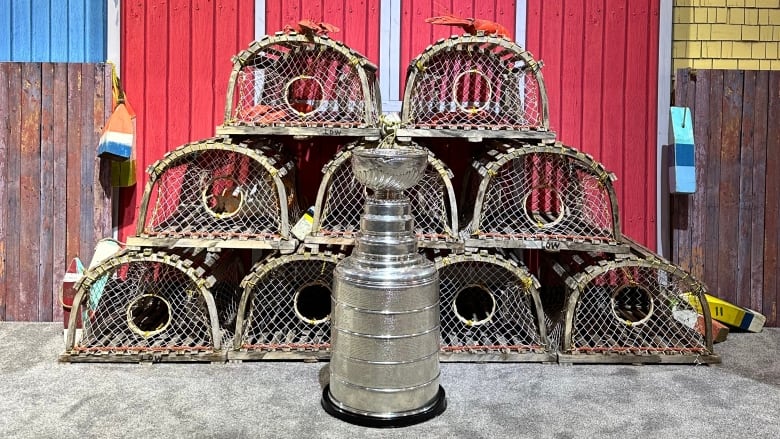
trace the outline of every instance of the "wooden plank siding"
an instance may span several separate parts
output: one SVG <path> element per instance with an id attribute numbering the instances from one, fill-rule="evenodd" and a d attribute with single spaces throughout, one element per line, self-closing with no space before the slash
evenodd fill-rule
<path id="1" fill-rule="evenodd" d="M 696 148 L 697 192 L 691 195 L 674 195 L 671 200 L 673 261 L 707 283 L 712 294 L 739 305 L 756 310 L 767 316 L 767 326 L 778 326 L 777 306 L 780 296 L 778 281 L 780 274 L 780 161 L 780 132 L 776 129 L 780 123 L 780 72 L 756 71 L 685 70 L 676 73 L 675 105 L 691 107 L 693 117 Z"/>
<path id="2" fill-rule="evenodd" d="M 254 38 L 254 2 L 237 0 L 173 0 L 161 2 L 121 2 L 121 47 L 122 59 L 120 76 L 129 101 L 137 113 L 137 183 L 135 187 L 121 189 L 119 201 L 119 235 L 121 239 L 133 234 L 142 194 L 147 178 L 145 171 L 148 165 L 163 157 L 164 153 L 190 141 L 214 136 L 216 125 L 222 123 L 228 79 L 232 66 L 231 57 L 248 46 Z"/>
<path id="3" fill-rule="evenodd" d="M 96 159 L 95 152 L 100 134 L 111 110 L 111 69 L 104 64 L 0 63 L 0 320 L 19 321 L 51 321 L 63 318 L 58 296 L 67 261 L 77 256 L 88 262 L 91 258 L 97 239 L 111 234 L 111 192 L 107 182 L 106 164 Z"/>
<path id="4" fill-rule="evenodd" d="M 549 98 L 550 124 L 561 141 L 592 155 L 618 177 L 615 184 L 623 233 L 651 248 L 656 248 L 656 130 L 659 0 L 642 0 L 627 2 L 616 0 L 560 1 L 527 0 L 527 49 L 544 62 L 543 73 Z"/>

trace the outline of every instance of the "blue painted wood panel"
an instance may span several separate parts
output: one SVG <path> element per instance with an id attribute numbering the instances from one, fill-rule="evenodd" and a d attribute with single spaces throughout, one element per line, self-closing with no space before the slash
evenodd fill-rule
<path id="1" fill-rule="evenodd" d="M 105 0 L 0 0 L 0 61 L 33 62 L 102 62 L 106 60 L 107 4 Z"/>

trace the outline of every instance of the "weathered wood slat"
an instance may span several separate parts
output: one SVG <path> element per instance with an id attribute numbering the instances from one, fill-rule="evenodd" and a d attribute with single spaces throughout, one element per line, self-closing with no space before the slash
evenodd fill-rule
<path id="1" fill-rule="evenodd" d="M 8 71 L 10 64 L 4 63 L 0 63 L 0 320 L 6 320 L 6 302 L 8 289 L 6 283 L 7 274 L 6 271 L 6 247 L 7 225 L 6 214 L 8 210 L 6 183 L 6 179 L 8 171 L 8 152 L 10 148 L 10 127 L 9 123 L 10 113 L 10 108 L 9 95 L 11 87 L 4 88 L 3 85 L 9 84 L 9 76 Z"/>
<path id="2" fill-rule="evenodd" d="M 737 242 L 732 238 L 738 230 L 739 211 L 738 204 L 740 177 L 740 136 L 743 96 L 743 82 L 744 72 L 733 70 L 724 72 L 722 99 L 722 117 L 720 146 L 720 177 L 718 195 L 717 225 L 716 234 L 710 235 L 718 258 L 716 267 L 718 278 L 718 285 L 714 292 L 718 295 L 728 292 L 732 295 L 736 290 L 737 252 Z M 736 238 L 743 239 L 743 235 Z"/>
<path id="3" fill-rule="evenodd" d="M 94 121 L 96 85 L 94 81 L 94 65 L 81 64 L 81 92 L 80 96 L 81 116 L 81 142 L 78 146 L 81 150 L 81 156 L 80 165 L 82 184 L 79 190 L 79 215 L 78 219 L 79 255 L 87 265 L 91 259 L 95 240 L 94 231 L 91 221 L 83 221 L 87 218 L 93 218 L 94 186 L 94 164 L 96 160 L 95 149 L 97 144 L 95 133 Z"/>
<path id="4" fill-rule="evenodd" d="M 753 162 L 752 186 L 753 198 L 753 215 L 751 229 L 751 255 L 750 280 L 748 286 L 751 297 L 749 305 L 751 309 L 762 310 L 764 289 L 763 276 L 764 243 L 765 233 L 765 211 L 766 175 L 768 123 L 768 98 L 769 72 L 760 70 L 757 74 L 755 95 L 757 100 L 754 106 Z"/>
<path id="5" fill-rule="evenodd" d="M 718 285 L 718 246 L 719 240 L 713 238 L 718 236 L 719 204 L 720 164 L 722 120 L 722 110 L 724 75 L 724 71 L 712 71 L 710 80 L 709 133 L 709 140 L 706 152 L 709 158 L 707 168 L 703 170 L 706 176 L 705 212 L 706 216 L 705 231 L 705 239 L 702 243 L 706 255 L 705 262 L 705 278 L 712 292 L 716 295 L 721 294 Z"/>
<path id="6" fill-rule="evenodd" d="M 18 231 L 23 217 L 20 207 L 20 199 L 21 188 L 20 184 L 21 172 L 21 141 L 22 113 L 21 108 L 22 64 L 14 63 L 8 65 L 8 106 L 9 110 L 8 127 L 8 141 L 6 179 L 6 194 L 7 204 L 4 208 L 6 215 L 6 228 L 7 232 L 5 240 L 6 250 L 6 286 L 7 290 L 6 303 L 6 319 L 10 321 L 22 320 L 17 306 L 24 300 L 19 298 L 20 272 L 20 237 Z"/>
<path id="7" fill-rule="evenodd" d="M 766 171 L 765 213 L 764 268 L 764 287 L 763 312 L 767 317 L 767 325 L 772 326 L 778 325 L 778 304 L 780 300 L 780 238 L 780 176 L 780 115 L 780 72 L 772 72 L 769 80 L 767 96 L 770 98 L 768 106 L 767 154 Z"/>
<path id="8" fill-rule="evenodd" d="M 737 198 L 738 210 L 738 228 L 736 245 L 735 286 L 735 294 L 738 303 L 750 303 L 751 292 L 746 286 L 750 285 L 752 232 L 753 213 L 756 209 L 753 196 L 754 152 L 754 131 L 755 119 L 760 116 L 755 113 L 757 71 L 745 71 L 743 75 L 743 95 L 737 98 L 741 101 L 741 125 L 739 129 L 741 139 L 738 160 L 736 164 L 739 181 Z"/>
<path id="9" fill-rule="evenodd" d="M 82 157 L 81 132 L 82 128 L 80 123 L 82 115 L 80 97 L 82 82 L 82 75 L 81 66 L 77 64 L 68 64 L 67 93 L 67 111 L 68 115 L 66 163 L 66 198 L 65 202 L 66 220 L 66 260 L 69 261 L 78 256 L 83 257 L 80 253 L 80 233 L 79 226 L 82 178 L 81 177 L 81 165 Z"/>
<path id="10" fill-rule="evenodd" d="M 59 292 L 61 288 L 63 276 L 67 268 L 66 254 L 67 250 L 67 222 L 66 209 L 68 140 L 68 112 L 62 110 L 67 108 L 68 100 L 67 93 L 68 65 L 63 63 L 54 64 L 52 91 L 57 91 L 53 96 L 52 106 L 55 110 L 52 115 L 53 132 L 52 137 L 53 158 L 52 169 L 52 227 L 51 231 L 52 271 L 53 275 L 50 290 L 53 296 L 57 298 L 53 303 L 53 320 L 60 322 L 63 318 L 63 310 L 59 302 Z M 42 288 L 46 288 L 45 284 Z"/>
<path id="11" fill-rule="evenodd" d="M 54 64 L 47 63 L 41 65 L 41 90 L 40 163 L 40 208 L 39 212 L 40 226 L 38 237 L 39 243 L 38 288 L 37 289 L 39 306 L 37 320 L 42 321 L 51 321 L 53 317 L 53 298 L 52 294 L 53 278 L 53 216 L 54 212 L 53 195 L 54 189 L 53 169 L 55 160 L 54 147 L 54 141 L 55 113 L 58 109 L 54 105 L 54 97 L 57 92 L 54 87 Z"/>
<path id="12" fill-rule="evenodd" d="M 691 270 L 691 225 L 688 215 L 679 214 L 675 216 L 674 212 L 688 212 L 690 203 L 695 195 L 688 195 L 672 194 L 670 198 L 670 207 L 673 213 L 671 216 L 672 234 L 672 244 L 671 242 L 672 253 L 676 263 L 686 270 Z M 695 105 L 695 87 L 690 86 L 691 78 L 688 70 L 681 69 L 677 71 L 676 80 L 676 106 L 689 107 L 693 118 L 696 114 Z M 667 156 L 671 154 L 671 151 L 667 151 Z"/>
<path id="13" fill-rule="evenodd" d="M 695 84 L 690 85 L 694 88 L 696 110 L 693 121 L 696 141 L 703 142 L 695 147 L 695 157 L 697 169 L 696 178 L 697 192 L 693 197 L 693 213 L 688 223 L 691 228 L 691 272 L 697 279 L 704 279 L 705 255 L 704 238 L 706 234 L 706 212 L 705 207 L 708 176 L 706 167 L 708 162 L 708 139 L 707 135 L 710 115 L 709 104 L 710 75 L 706 73 L 698 76 Z"/>

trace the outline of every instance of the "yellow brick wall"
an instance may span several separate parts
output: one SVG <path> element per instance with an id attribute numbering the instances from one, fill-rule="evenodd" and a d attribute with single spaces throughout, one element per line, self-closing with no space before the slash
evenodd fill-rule
<path id="1" fill-rule="evenodd" d="M 780 0 L 674 0 L 672 39 L 673 70 L 687 67 L 709 69 L 780 70 Z"/>

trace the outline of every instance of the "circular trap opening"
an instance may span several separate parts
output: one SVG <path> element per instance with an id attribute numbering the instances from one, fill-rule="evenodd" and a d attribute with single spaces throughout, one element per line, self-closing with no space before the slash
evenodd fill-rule
<path id="1" fill-rule="evenodd" d="M 474 69 L 470 69 L 459 74 L 453 83 L 452 94 L 452 98 L 460 110 L 474 114 L 487 108 L 491 100 L 492 94 L 492 88 L 490 82 L 485 74 L 478 70 Z"/>
<path id="2" fill-rule="evenodd" d="M 642 324 L 649 320 L 653 313 L 654 309 L 654 305 L 651 294 L 643 287 L 636 285 L 628 285 L 620 288 L 613 293 L 611 301 L 613 314 L 621 321 L 630 326 Z"/>
<path id="3" fill-rule="evenodd" d="M 320 282 L 314 282 L 302 286 L 296 293 L 294 297 L 294 308 L 296 316 L 304 322 L 314 325 L 323 323 L 329 321 L 331 308 L 331 290 L 329 286 Z"/>
<path id="4" fill-rule="evenodd" d="M 541 185 L 533 188 L 526 194 L 522 201 L 523 213 L 529 222 L 540 228 L 547 228 L 552 227 L 558 224 L 563 220 L 565 213 L 565 206 L 562 198 L 559 192 L 554 188 L 547 185 Z"/>
<path id="5" fill-rule="evenodd" d="M 300 116 L 308 115 L 316 111 L 322 105 L 324 97 L 324 88 L 322 84 L 319 80 L 312 76 L 301 75 L 294 78 L 287 83 L 284 95 L 285 103 Z"/>
<path id="6" fill-rule="evenodd" d="M 496 303 L 493 294 L 488 291 L 486 287 L 479 285 L 471 285 L 460 290 L 455 296 L 452 303 L 453 310 L 458 319 L 468 326 L 475 326 L 487 323 L 491 321 L 495 311 Z"/>
<path id="7" fill-rule="evenodd" d="M 146 338 L 165 331 L 170 325 L 172 319 L 170 303 L 162 297 L 155 294 L 144 294 L 131 301 L 127 309 L 127 318 L 128 324 L 132 331 Z"/>
<path id="8" fill-rule="evenodd" d="M 203 188 L 202 195 L 202 203 L 207 212 L 218 219 L 228 218 L 236 215 L 242 208 L 244 201 L 244 195 L 239 182 L 234 177 L 221 176 L 213 179 Z"/>

